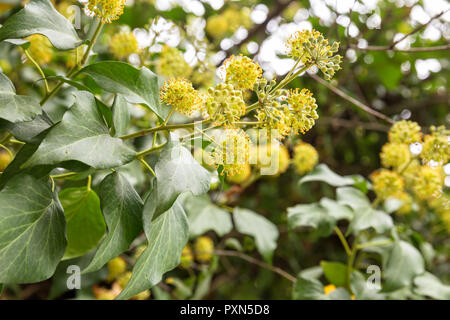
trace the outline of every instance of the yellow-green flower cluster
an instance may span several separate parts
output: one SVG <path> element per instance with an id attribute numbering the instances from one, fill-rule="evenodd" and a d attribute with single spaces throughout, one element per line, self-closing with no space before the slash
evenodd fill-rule
<path id="1" fill-rule="evenodd" d="M 38 64 L 43 65 L 48 63 L 51 61 L 53 53 L 53 49 L 52 45 L 48 39 L 44 36 L 39 34 L 34 34 L 24 39 L 29 41 L 30 45 L 28 49 L 32 57 Z"/>
<path id="2" fill-rule="evenodd" d="M 227 181 L 234 184 L 241 184 L 245 182 L 250 178 L 251 174 L 251 168 L 250 164 L 245 164 L 242 169 L 238 174 L 232 175 L 228 175 L 227 177 Z"/>
<path id="3" fill-rule="evenodd" d="M 303 31 L 298 31 L 291 35 L 288 39 L 286 43 L 288 51 L 288 55 L 295 59 L 300 59 L 303 64 L 312 66 L 315 65 L 324 73 L 326 79 L 330 80 L 339 69 L 342 58 L 340 55 L 335 55 L 339 48 L 339 42 L 335 42 L 330 46 L 327 39 L 325 39 L 321 33 L 317 31 L 301 30 Z"/>
<path id="4" fill-rule="evenodd" d="M 192 83 L 187 80 L 183 79 L 176 79 L 172 78 L 164 83 L 160 90 L 160 100 L 165 103 L 172 106 L 174 108 L 179 112 L 184 114 L 190 116 L 196 111 L 200 109 L 203 103 L 203 99 L 202 95 L 198 91 L 193 88 Z"/>
<path id="5" fill-rule="evenodd" d="M 395 170 L 406 164 L 410 161 L 411 155 L 408 145 L 401 143 L 390 142 L 386 144 L 382 147 L 382 151 L 380 155 L 381 162 L 384 167 L 388 168 L 393 167 Z"/>
<path id="6" fill-rule="evenodd" d="M 250 12 L 249 8 L 244 8 L 240 9 L 232 7 L 228 7 L 223 13 L 209 17 L 206 24 L 206 32 L 212 37 L 216 39 L 220 39 L 228 33 L 232 33 L 238 30 L 241 26 L 245 28 L 249 28 L 252 24 L 250 16 Z"/>
<path id="7" fill-rule="evenodd" d="M 251 59 L 243 55 L 237 56 L 233 55 L 225 61 L 223 67 L 225 74 L 225 82 L 233 85 L 234 88 L 239 90 L 246 89 L 253 89 L 256 82 L 261 78 L 262 74 L 262 70 L 260 66 L 255 62 Z"/>
<path id="8" fill-rule="evenodd" d="M 414 193 L 418 198 L 422 200 L 433 199 L 441 195 L 443 186 L 444 179 L 442 169 L 441 167 L 422 166 L 416 174 L 412 188 Z"/>
<path id="9" fill-rule="evenodd" d="M 311 129 L 315 125 L 315 120 L 319 117 L 316 110 L 317 108 L 316 100 L 313 97 L 311 92 L 307 89 L 290 89 L 287 93 L 285 100 L 289 107 L 289 118 L 288 122 L 291 129 L 296 135 L 299 132 L 304 133 Z"/>
<path id="10" fill-rule="evenodd" d="M 227 129 L 224 135 L 222 135 L 214 142 L 214 146 L 211 154 L 217 167 L 222 165 L 223 169 L 222 174 L 226 174 L 230 176 L 239 174 L 245 169 L 249 162 L 250 138 L 242 129 Z"/>
<path id="11" fill-rule="evenodd" d="M 317 165 L 319 157 L 317 152 L 315 148 L 311 145 L 305 142 L 299 142 L 294 148 L 294 156 L 292 162 L 294 166 L 297 173 L 302 175 L 310 171 Z"/>
<path id="12" fill-rule="evenodd" d="M 193 253 L 189 245 L 187 245 L 183 248 L 182 253 L 180 260 L 180 264 L 182 267 L 187 269 L 187 268 L 191 267 L 192 263 L 193 263 L 194 257 Z"/>
<path id="13" fill-rule="evenodd" d="M 278 162 L 277 165 L 276 172 L 272 175 L 277 176 L 283 173 L 288 169 L 290 162 L 290 157 L 288 149 L 284 145 L 280 144 L 274 144 L 271 143 L 267 144 L 259 145 L 250 149 L 250 162 L 260 169 L 263 168 L 271 168 L 274 163 Z M 278 159 L 275 158 L 277 155 Z"/>
<path id="14" fill-rule="evenodd" d="M 423 149 L 421 155 L 425 162 L 434 161 L 440 164 L 445 164 L 449 161 L 450 157 L 450 142 L 449 138 L 450 134 L 450 130 L 446 130 L 444 126 L 439 127 L 437 128 L 433 126 L 431 128 L 432 134 L 424 136 Z"/>
<path id="15" fill-rule="evenodd" d="M 420 142 L 422 138 L 421 128 L 416 122 L 405 120 L 401 120 L 403 121 L 396 122 L 391 128 L 388 135 L 389 141 L 397 143 L 403 143 L 408 145 L 413 143 Z"/>
<path id="16" fill-rule="evenodd" d="M 409 193 L 403 191 L 395 195 L 394 197 L 402 202 L 401 208 L 397 209 L 396 213 L 401 214 L 407 214 L 413 211 L 413 200 Z"/>
<path id="17" fill-rule="evenodd" d="M 392 196 L 394 196 L 402 192 L 404 188 L 404 183 L 400 175 L 396 172 L 389 170 L 385 169 L 381 169 L 371 174 L 371 179 L 373 183 L 373 189 L 377 196 L 380 200 L 384 200 Z"/>
<path id="18" fill-rule="evenodd" d="M 210 261 L 212 257 L 214 250 L 214 243 L 212 239 L 210 237 L 206 236 L 202 236 L 198 238 L 197 238 L 194 245 L 196 258 L 199 262 L 201 262 L 205 263 Z"/>
<path id="19" fill-rule="evenodd" d="M 209 88 L 205 106 L 205 117 L 212 120 L 215 125 L 219 125 L 223 124 L 226 126 L 231 127 L 235 126 L 235 123 L 239 121 L 240 117 L 244 115 L 246 111 L 246 105 L 243 98 L 242 91 L 235 89 L 231 84 L 221 83 L 214 88 Z"/>
<path id="20" fill-rule="evenodd" d="M 94 16 L 103 23 L 110 23 L 115 20 L 116 20 L 122 15 L 126 0 L 88 0 L 85 4 L 85 11 L 87 15 Z"/>
<path id="21" fill-rule="evenodd" d="M 192 71 L 192 67 L 188 64 L 184 58 L 182 53 L 176 48 L 165 45 L 162 49 L 161 53 L 156 65 L 156 70 L 158 74 L 167 77 L 176 77 L 187 78 L 191 75 Z"/>
<path id="22" fill-rule="evenodd" d="M 139 52 L 139 48 L 137 40 L 133 32 L 123 31 L 113 35 L 109 43 L 110 49 L 112 53 L 116 59 L 121 60 L 128 58 L 131 54 Z"/>

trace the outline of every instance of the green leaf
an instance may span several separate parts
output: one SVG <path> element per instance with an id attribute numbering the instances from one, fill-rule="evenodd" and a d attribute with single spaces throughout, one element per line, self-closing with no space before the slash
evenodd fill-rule
<path id="1" fill-rule="evenodd" d="M 446 300 L 450 300 L 450 285 L 445 285 L 435 276 L 429 272 L 425 272 L 424 274 L 419 276 L 414 279 L 414 286 L 415 284 L 414 292 L 417 294 L 433 298 L 433 299 Z"/>
<path id="2" fill-rule="evenodd" d="M 340 220 L 346 220 L 350 221 L 353 217 L 354 215 L 353 211 L 346 206 L 338 203 L 338 202 L 332 199 L 327 198 L 323 198 L 320 200 L 320 204 L 325 210 L 326 208 L 327 213 L 337 221 Z"/>
<path id="3" fill-rule="evenodd" d="M 362 208 L 366 208 L 371 206 L 370 202 L 366 195 L 359 190 L 351 187 L 341 187 L 336 190 L 336 197 L 339 204 L 350 206 L 354 211 L 358 211 Z"/>
<path id="4" fill-rule="evenodd" d="M 55 9 L 49 0 L 33 0 L 16 14 L 8 19 L 0 30 L 0 41 L 7 39 L 21 39 L 34 34 L 41 34 L 47 37 L 54 47 L 61 50 L 68 50 L 76 48 L 82 43 L 77 34 L 72 24 L 62 15 Z"/>
<path id="5" fill-rule="evenodd" d="M 335 173 L 325 164 L 320 164 L 310 172 L 299 180 L 299 184 L 302 184 L 306 182 L 315 181 L 321 181 L 333 186 L 338 187 L 353 185 L 360 182 L 362 178 L 364 180 L 361 176 L 357 175 L 345 176 L 341 176 Z"/>
<path id="6" fill-rule="evenodd" d="M 155 285 L 161 281 L 163 274 L 178 266 L 180 262 L 181 253 L 188 240 L 188 224 L 186 215 L 181 204 L 181 197 L 170 209 L 150 223 L 150 221 L 144 221 L 144 228 L 148 241 L 148 245 L 137 261 L 133 269 L 132 277 L 127 285 L 117 299 L 126 299 Z"/>
<path id="7" fill-rule="evenodd" d="M 0 128 L 10 132 L 13 136 L 21 141 L 26 142 L 33 142 L 38 135 L 42 132 L 51 127 L 53 123 L 50 119 L 45 113 L 44 110 L 41 115 L 37 115 L 33 120 L 29 121 L 14 123 L 4 120 L 0 120 Z"/>
<path id="8" fill-rule="evenodd" d="M 382 211 L 376 210 L 370 207 L 362 207 L 355 210 L 355 217 L 351 222 L 348 229 L 348 233 L 352 232 L 357 235 L 360 231 L 365 230 L 372 228 L 379 234 L 384 233 L 390 230 L 394 227 L 393 220 L 389 215 Z"/>
<path id="9" fill-rule="evenodd" d="M 63 255 L 66 246 L 64 213 L 56 194 L 53 194 L 48 184 L 41 180 L 36 179 L 28 175 L 19 175 L 10 180 L 0 193 L 0 283 L 29 283 L 42 281 L 49 278 L 54 272 Z"/>
<path id="10" fill-rule="evenodd" d="M 381 300 L 385 299 L 385 294 L 379 293 L 377 289 L 368 287 L 367 282 L 363 275 L 357 271 L 353 271 L 350 278 L 350 285 L 351 289 L 355 296 L 355 300 Z"/>
<path id="11" fill-rule="evenodd" d="M 401 240 L 396 242 L 392 248 L 388 257 L 384 264 L 383 268 L 385 280 L 383 291 L 393 291 L 408 286 L 412 285 L 413 279 L 417 276 L 422 274 L 425 272 L 424 261 L 419 251 L 413 246 L 407 242 Z"/>
<path id="12" fill-rule="evenodd" d="M 346 285 L 347 267 L 347 266 L 341 263 L 337 262 L 333 262 L 321 261 L 321 266 L 323 270 L 325 276 L 329 282 L 329 283 L 333 284 L 337 287 L 343 287 Z"/>
<path id="13" fill-rule="evenodd" d="M 215 231 L 221 237 L 232 230 L 232 222 L 230 213 L 213 204 L 209 199 L 209 197 L 196 197 L 192 196 L 185 199 L 184 207 L 188 217 L 190 234 L 191 238 L 201 235 L 210 230 Z"/>
<path id="14" fill-rule="evenodd" d="M 137 69 L 127 63 L 112 61 L 104 61 L 88 65 L 80 71 L 88 75 L 104 90 L 109 92 L 121 94 L 128 102 L 136 104 L 144 104 L 163 120 L 167 114 L 170 108 L 159 105 L 159 81 L 157 76 L 147 68 Z"/>
<path id="15" fill-rule="evenodd" d="M 127 133 L 126 129 L 127 129 L 130 119 L 130 115 L 129 108 L 127 101 L 120 95 L 116 95 L 112 108 L 114 126 L 115 130 L 115 136 L 122 136 Z"/>
<path id="16" fill-rule="evenodd" d="M 0 72 L 0 118 L 8 121 L 14 123 L 34 120 L 32 119 L 43 112 L 38 99 L 29 96 L 17 95 L 14 85 L 7 76 Z"/>
<path id="17" fill-rule="evenodd" d="M 254 237 L 255 241 L 256 247 L 260 253 L 267 261 L 271 260 L 273 253 L 277 246 L 277 241 L 279 234 L 277 227 L 273 223 L 263 216 L 257 213 L 247 209 L 235 207 L 233 213 L 233 217 L 236 228 L 240 233 L 246 234 Z"/>
<path id="18" fill-rule="evenodd" d="M 133 241 L 142 229 L 142 212 L 143 204 L 140 197 L 129 183 L 124 176 L 117 172 L 108 175 L 101 183 L 99 187 L 99 194 L 101 201 L 102 210 L 108 229 L 108 233 L 101 243 L 94 257 L 89 265 L 83 272 L 91 272 L 99 269 L 110 260 L 128 249 Z"/>
<path id="19" fill-rule="evenodd" d="M 194 195 L 200 195 L 207 192 L 210 186 L 210 177 L 209 172 L 205 169 L 194 159 L 189 151 L 178 142 L 169 142 L 163 149 L 155 166 L 156 179 L 156 183 L 152 192 L 146 201 L 144 208 L 144 215 L 150 220 L 168 210 L 182 193 L 186 192 L 190 192 Z"/>
<path id="20" fill-rule="evenodd" d="M 64 115 L 60 123 L 56 124 L 50 131 L 44 139 L 38 149 L 24 165 L 24 167 L 29 167 L 39 165 L 55 165 L 65 161 L 74 160 L 79 161 L 85 164 L 98 169 L 103 169 L 120 166 L 129 162 L 135 158 L 136 153 L 123 143 L 121 139 L 111 137 L 109 133 L 109 129 L 105 123 L 100 112 L 97 108 L 96 101 L 93 95 L 84 91 L 80 91 L 75 94 L 75 103 Z"/>
<path id="21" fill-rule="evenodd" d="M 293 288 L 293 293 L 292 298 L 295 300 L 329 300 L 329 297 L 325 296 L 324 289 L 322 284 L 319 280 L 312 278 L 308 278 L 301 276 L 299 276 Z"/>
<path id="22" fill-rule="evenodd" d="M 336 220 L 332 216 L 328 214 L 327 210 L 316 203 L 311 204 L 301 204 L 291 207 L 287 209 L 288 213 L 288 224 L 290 228 L 303 227 L 311 227 L 317 230 L 318 235 L 323 237 L 328 236 L 333 232 L 333 227 L 335 226 Z"/>
<path id="23" fill-rule="evenodd" d="M 64 258 L 67 259 L 81 256 L 96 247 L 106 230 L 105 222 L 100 207 L 100 200 L 94 191 L 90 190 L 86 187 L 81 187 L 77 188 L 68 188 L 60 192 L 60 198 L 66 219 L 66 230 L 68 242 Z"/>

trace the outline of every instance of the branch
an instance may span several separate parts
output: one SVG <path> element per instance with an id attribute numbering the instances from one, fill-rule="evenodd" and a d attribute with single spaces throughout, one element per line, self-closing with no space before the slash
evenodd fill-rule
<path id="1" fill-rule="evenodd" d="M 258 266 L 276 273 L 290 281 L 290 282 L 294 283 L 296 282 L 296 278 L 290 274 L 283 270 L 277 267 L 268 264 L 258 260 L 252 257 L 237 251 L 220 250 L 216 250 L 213 252 L 217 255 L 222 256 L 237 257 L 242 259 L 250 263 L 254 264 Z"/>
<path id="2" fill-rule="evenodd" d="M 394 123 L 394 121 L 385 115 L 379 112 L 364 104 L 358 100 L 350 96 L 341 90 L 336 87 L 333 86 L 326 81 L 322 79 L 316 75 L 311 73 L 307 73 L 311 78 L 323 85 L 333 92 L 337 95 L 353 104 L 366 112 L 375 116 L 392 124 Z"/>

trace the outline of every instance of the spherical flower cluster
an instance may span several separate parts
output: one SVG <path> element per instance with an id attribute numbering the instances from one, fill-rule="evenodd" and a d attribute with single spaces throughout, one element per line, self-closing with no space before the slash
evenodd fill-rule
<path id="1" fill-rule="evenodd" d="M 206 236 L 202 236 L 198 238 L 197 238 L 195 242 L 195 249 L 196 259 L 200 262 L 201 262 L 205 263 L 210 261 L 212 257 L 214 250 L 214 243 L 212 239 L 210 237 Z"/>
<path id="2" fill-rule="evenodd" d="M 206 31 L 208 34 L 214 38 L 221 38 L 228 32 L 229 26 L 227 19 L 221 15 L 216 15 L 209 17 L 207 20 L 206 27 Z"/>
<path id="3" fill-rule="evenodd" d="M 251 59 L 243 55 L 237 56 L 233 55 L 225 61 L 222 70 L 225 74 L 225 82 L 233 85 L 234 88 L 239 90 L 246 89 L 253 89 L 255 83 L 261 78 L 262 74 L 262 70 L 260 66 L 255 62 Z"/>
<path id="4" fill-rule="evenodd" d="M 34 34 L 24 39 L 30 41 L 29 51 L 32 57 L 38 64 L 43 65 L 48 63 L 51 61 L 53 53 L 53 49 L 52 45 L 49 40 L 45 36 L 38 34 Z"/>
<path id="5" fill-rule="evenodd" d="M 444 182 L 442 168 L 438 167 L 422 166 L 418 171 L 414 180 L 414 184 L 412 187 L 414 193 L 419 199 L 423 200 L 432 199 L 437 197 L 442 194 L 443 182 Z"/>
<path id="6" fill-rule="evenodd" d="M 413 200 L 409 193 L 403 191 L 395 195 L 394 197 L 402 202 L 401 208 L 397 209 L 396 213 L 402 215 L 410 213 L 413 209 Z"/>
<path id="7" fill-rule="evenodd" d="M 291 35 L 287 42 L 288 55 L 294 58 L 301 59 L 302 63 L 309 65 L 316 65 L 324 74 L 326 79 L 330 80 L 339 69 L 342 58 L 340 55 L 335 55 L 339 48 L 339 42 L 335 42 L 330 46 L 327 39 L 325 39 L 321 33 L 317 31 L 301 30 L 303 31 L 298 31 Z"/>
<path id="8" fill-rule="evenodd" d="M 246 163 L 248 164 L 244 164 L 243 168 L 238 174 L 232 175 L 228 175 L 227 177 L 227 181 L 234 184 L 241 184 L 245 182 L 250 178 L 251 174 L 251 168 L 250 164 Z"/>
<path id="9" fill-rule="evenodd" d="M 407 145 L 421 141 L 422 135 L 420 126 L 416 122 L 405 120 L 401 120 L 403 121 L 396 122 L 391 128 L 389 132 L 388 137 L 390 142 L 401 143 L 407 144 Z"/>
<path id="10" fill-rule="evenodd" d="M 206 32 L 212 37 L 216 39 L 220 39 L 228 33 L 233 33 L 241 27 L 247 28 L 251 27 L 252 23 L 250 16 L 250 10 L 247 8 L 238 9 L 233 7 L 228 7 L 224 12 L 219 15 L 213 15 L 207 19 L 206 28 Z"/>
<path id="11" fill-rule="evenodd" d="M 440 128 L 431 127 L 432 134 L 425 136 L 423 144 L 423 148 L 421 156 L 426 162 L 434 161 L 440 164 L 445 164 L 449 161 L 450 157 L 450 141 L 449 137 L 450 135 L 450 131 L 446 130 L 444 126 L 438 127 Z"/>
<path id="12" fill-rule="evenodd" d="M 402 177 L 407 188 L 411 188 L 414 184 L 414 181 L 416 177 L 418 171 L 420 170 L 421 166 L 419 160 L 415 159 L 413 159 L 407 166 L 400 169 Z"/>
<path id="13" fill-rule="evenodd" d="M 3 172 L 8 166 L 12 160 L 13 158 L 10 153 L 6 151 L 0 150 L 0 172 Z"/>
<path id="14" fill-rule="evenodd" d="M 195 86 L 198 87 L 208 87 L 213 85 L 216 76 L 214 70 L 207 65 L 205 66 L 199 66 L 201 67 L 195 69 L 190 78 Z"/>
<path id="15" fill-rule="evenodd" d="M 310 171 L 317 165 L 319 157 L 317 151 L 313 146 L 309 144 L 304 142 L 299 142 L 294 148 L 294 156 L 292 160 L 293 166 L 294 164 L 295 169 L 298 174 L 302 175 Z"/>
<path id="16" fill-rule="evenodd" d="M 182 267 L 187 269 L 188 268 L 192 265 L 194 258 L 191 248 L 187 245 L 183 248 L 182 253 L 180 260 L 180 264 Z"/>
<path id="17" fill-rule="evenodd" d="M 392 167 L 396 169 L 402 166 L 407 164 L 410 160 L 411 156 L 408 145 L 400 143 L 387 143 L 382 147 L 382 151 L 380 155 L 381 162 L 384 167 L 388 168 Z"/>
<path id="18" fill-rule="evenodd" d="M 88 0 L 85 4 L 84 8 L 87 15 L 94 16 L 103 23 L 110 23 L 115 20 L 116 20 L 122 15 L 126 0 Z"/>
<path id="19" fill-rule="evenodd" d="M 371 179 L 373 183 L 373 189 L 377 196 L 380 200 L 384 200 L 390 197 L 402 192 L 404 188 L 404 183 L 400 175 L 396 172 L 385 169 L 381 169 L 371 174 Z"/>
<path id="20" fill-rule="evenodd" d="M 255 164 L 259 168 L 272 168 L 272 166 L 276 165 L 276 172 L 272 173 L 275 177 L 283 173 L 288 169 L 290 162 L 290 158 L 288 149 L 284 145 L 271 143 L 271 144 L 259 145 L 251 149 L 250 156 L 250 162 Z"/>
<path id="21" fill-rule="evenodd" d="M 220 83 L 214 88 L 208 88 L 208 97 L 206 98 L 205 113 L 205 117 L 212 120 L 217 125 L 224 124 L 227 126 L 234 126 L 237 121 L 239 121 L 240 117 L 244 115 L 246 111 L 246 105 L 243 99 L 242 91 L 236 89 L 230 84 Z"/>
<path id="22" fill-rule="evenodd" d="M 107 279 L 108 281 L 112 281 L 116 279 L 121 274 L 126 271 L 126 266 L 127 266 L 126 262 L 123 258 L 119 257 L 117 257 L 109 261 L 107 265 L 109 273 Z"/>
<path id="23" fill-rule="evenodd" d="M 239 174 L 244 170 L 249 162 L 250 138 L 242 129 L 227 129 L 225 133 L 218 137 L 218 141 L 215 141 L 211 154 L 216 166 L 222 166 L 223 170 L 220 174 L 226 174 L 229 176 Z"/>
<path id="24" fill-rule="evenodd" d="M 172 106 L 179 112 L 189 116 L 194 112 L 200 109 L 203 103 L 203 99 L 202 95 L 198 91 L 193 88 L 192 83 L 186 80 L 182 79 L 174 79 L 172 78 L 164 83 L 160 90 L 160 100 L 165 103 Z"/>
<path id="25" fill-rule="evenodd" d="M 288 123 L 292 131 L 296 134 L 299 132 L 304 133 L 311 129 L 315 125 L 315 120 L 319 117 L 316 110 L 317 108 L 316 100 L 312 97 L 312 93 L 308 89 L 304 89 L 300 90 L 297 87 L 295 90 L 291 89 L 287 92 L 286 101 L 289 107 L 289 111 L 290 111 Z"/>
<path id="26" fill-rule="evenodd" d="M 259 123 L 259 127 L 270 130 L 276 130 L 280 139 L 284 138 L 285 136 L 289 135 L 291 130 L 290 123 L 290 112 L 289 107 L 285 104 L 283 105 L 279 102 L 274 99 L 267 99 L 261 108 L 257 109 L 256 117 Z"/>
<path id="27" fill-rule="evenodd" d="M 184 58 L 183 54 L 176 48 L 165 45 L 162 49 L 160 56 L 157 62 L 156 67 L 157 74 L 167 77 L 176 77 L 187 78 L 191 75 L 192 71 L 192 67 L 188 64 Z"/>
<path id="28" fill-rule="evenodd" d="M 137 40 L 135 36 L 132 32 L 123 31 L 113 35 L 110 41 L 109 45 L 112 53 L 116 59 L 121 60 L 128 58 L 131 54 L 139 52 L 139 48 Z"/>

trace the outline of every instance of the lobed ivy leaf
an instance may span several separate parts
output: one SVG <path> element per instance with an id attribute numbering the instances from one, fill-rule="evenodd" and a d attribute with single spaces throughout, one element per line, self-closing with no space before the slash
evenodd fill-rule
<path id="1" fill-rule="evenodd" d="M 68 188 L 61 191 L 59 195 L 66 219 L 66 230 L 68 242 L 64 258 L 65 259 L 75 258 L 84 254 L 95 248 L 105 233 L 106 229 L 105 222 L 100 207 L 100 201 L 96 193 L 86 187 L 80 187 L 78 188 Z"/>
<path id="2" fill-rule="evenodd" d="M 99 187 L 99 196 L 101 200 L 101 206 L 108 230 L 108 234 L 102 241 L 92 260 L 83 272 L 90 272 L 98 270 L 110 260 L 128 249 L 133 241 L 142 229 L 142 213 L 143 203 L 140 197 L 124 176 L 117 172 L 113 172 L 104 178 Z"/>
<path id="3" fill-rule="evenodd" d="M 320 264 L 323 270 L 323 272 L 326 278 L 330 284 L 334 284 L 337 287 L 344 287 L 346 284 L 347 271 L 347 267 L 344 263 L 335 262 L 321 261 Z"/>
<path id="4" fill-rule="evenodd" d="M 117 299 L 126 299 L 147 289 L 155 285 L 161 281 L 163 274 L 178 266 L 180 262 L 181 253 L 187 242 L 189 233 L 187 218 L 181 203 L 182 198 L 179 198 L 170 209 L 150 223 L 147 219 L 144 224 L 144 228 L 148 241 L 148 246 L 138 259 L 133 269 L 132 277 Z"/>
<path id="5" fill-rule="evenodd" d="M 384 212 L 379 210 L 375 210 L 370 207 L 361 207 L 355 210 L 355 217 L 351 222 L 348 229 L 347 233 L 351 233 L 358 234 L 360 231 L 365 230 L 372 228 L 379 234 L 384 233 L 390 230 L 394 227 L 393 219 L 389 215 Z"/>
<path id="6" fill-rule="evenodd" d="M 0 128 L 9 132 L 16 138 L 24 142 L 31 143 L 36 141 L 36 137 L 41 133 L 52 126 L 53 124 L 52 120 L 48 117 L 44 110 L 41 114 L 36 116 L 33 120 L 15 123 L 0 119 Z"/>
<path id="7" fill-rule="evenodd" d="M 371 206 L 370 202 L 366 195 L 359 190 L 351 187 L 341 187 L 336 190 L 336 198 L 338 202 L 343 205 L 347 205 L 351 207 L 355 211 L 356 211 L 362 208 L 366 208 Z"/>
<path id="8" fill-rule="evenodd" d="M 436 299 L 443 300 L 450 300 L 450 285 L 445 285 L 435 276 L 427 271 L 423 275 L 417 276 L 414 280 L 414 293 L 418 294 Z"/>
<path id="9" fill-rule="evenodd" d="M 364 178 L 359 175 L 341 176 L 335 173 L 325 164 L 319 164 L 310 172 L 299 180 L 299 184 L 302 184 L 306 182 L 315 181 L 321 181 L 335 187 L 340 187 L 345 186 L 354 185 L 361 182 Z"/>
<path id="10" fill-rule="evenodd" d="M 121 94 L 128 102 L 136 104 L 144 104 L 161 119 L 165 118 L 168 112 L 169 108 L 161 106 L 159 102 L 159 79 L 153 72 L 146 68 L 137 69 L 127 63 L 114 61 L 105 61 L 91 64 L 83 68 L 80 72 L 88 75 L 104 90 L 109 92 Z"/>
<path id="11" fill-rule="evenodd" d="M 352 291 L 355 295 L 355 300 L 384 300 L 386 297 L 384 293 L 380 293 L 378 289 L 369 287 L 368 282 L 361 273 L 357 271 L 353 271 L 350 278 L 350 286 Z"/>
<path id="12" fill-rule="evenodd" d="M 190 236 L 192 238 L 201 235 L 210 230 L 215 231 L 220 237 L 231 231 L 233 227 L 230 213 L 213 204 L 208 197 L 199 197 L 191 196 L 186 198 L 184 205 L 184 207 L 188 217 Z"/>
<path id="13" fill-rule="evenodd" d="M 0 193 L 0 283 L 29 283 L 42 281 L 51 277 L 63 255 L 67 243 L 65 235 L 65 223 L 63 210 L 56 194 L 52 192 L 48 184 L 29 175 L 18 175 L 7 183 Z"/>
<path id="14" fill-rule="evenodd" d="M 0 119 L 3 119 L 12 123 L 24 122 L 33 120 L 38 115 L 42 113 L 42 110 L 38 99 L 29 96 L 17 95 L 14 85 L 7 76 L 0 72 Z"/>
<path id="15" fill-rule="evenodd" d="M 115 132 L 115 136 L 122 136 L 127 133 L 126 129 L 127 129 L 130 119 L 130 113 L 128 103 L 122 96 L 123 95 L 118 94 L 115 98 L 112 108 L 112 113 Z"/>
<path id="16" fill-rule="evenodd" d="M 189 151 L 178 142 L 169 142 L 163 149 L 155 166 L 156 179 L 156 183 L 150 195 L 145 202 L 144 211 L 144 215 L 148 221 L 168 210 L 182 193 L 186 192 L 190 192 L 194 195 L 198 195 L 208 192 L 210 185 L 210 177 L 209 172 L 205 169 L 194 159 Z"/>
<path id="17" fill-rule="evenodd" d="M 307 278 L 303 276 L 299 276 L 295 284 L 294 283 L 292 298 L 295 300 L 330 300 L 330 298 L 325 295 L 324 289 L 322 284 L 319 280 L 312 278 Z"/>
<path id="18" fill-rule="evenodd" d="M 279 234 L 277 227 L 269 220 L 261 215 L 248 209 L 234 207 L 233 216 L 236 228 L 241 233 L 246 234 L 254 237 L 256 246 L 260 254 L 268 261 L 270 261 L 277 246 L 277 241 Z"/>
<path id="19" fill-rule="evenodd" d="M 34 34 L 41 34 L 47 37 L 54 47 L 61 50 L 69 50 L 78 47 L 82 42 L 79 38 L 72 24 L 53 7 L 52 3 L 48 0 L 33 0 L 20 11 L 8 19 L 0 29 L 0 41 L 8 39 L 21 39 Z"/>
<path id="20" fill-rule="evenodd" d="M 125 145 L 121 139 L 111 137 L 109 133 L 109 129 L 97 107 L 96 100 L 92 94 L 84 91 L 75 92 L 75 103 L 64 115 L 60 123 L 53 126 L 42 142 L 37 150 L 23 166 L 24 168 L 39 165 L 56 165 L 66 161 L 75 160 L 97 169 L 103 169 L 120 166 L 129 162 L 135 158 L 136 154 L 132 149 Z"/>
<path id="21" fill-rule="evenodd" d="M 288 224 L 290 228 L 303 227 L 311 227 L 317 230 L 318 235 L 323 237 L 328 236 L 333 232 L 333 229 L 337 221 L 329 214 L 327 210 L 316 203 L 311 204 L 301 204 L 291 207 L 287 209 L 288 213 Z"/>

